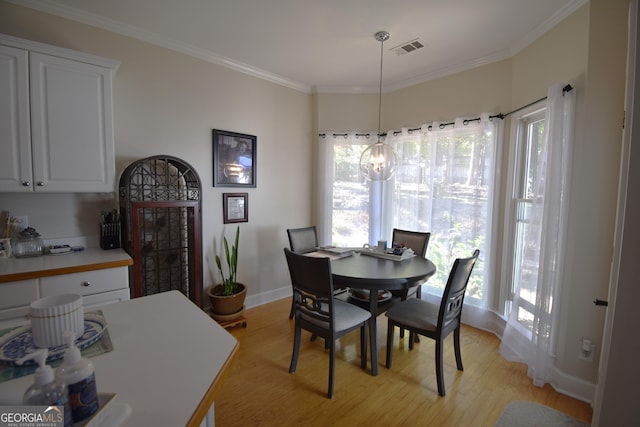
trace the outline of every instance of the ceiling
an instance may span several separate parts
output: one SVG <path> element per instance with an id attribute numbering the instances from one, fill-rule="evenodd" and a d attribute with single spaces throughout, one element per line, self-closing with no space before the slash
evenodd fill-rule
<path id="1" fill-rule="evenodd" d="M 246 0 L 6 0 L 12 3 L 32 8 L 102 28 L 179 51 L 299 90 L 310 92 L 377 92 L 379 88 L 381 47 L 384 48 L 383 65 L 383 91 L 397 89 L 511 57 L 543 34 L 589 0 Z M 391 49 L 417 38 L 425 46 L 410 53 L 399 55 Z M 392 36 L 382 46 L 373 36 L 378 30 L 387 30 Z"/>

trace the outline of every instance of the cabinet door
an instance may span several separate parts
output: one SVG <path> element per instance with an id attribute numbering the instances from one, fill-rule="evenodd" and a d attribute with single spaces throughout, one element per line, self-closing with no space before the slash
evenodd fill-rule
<path id="1" fill-rule="evenodd" d="M 0 191 L 32 191 L 31 144 L 29 119 L 28 54 L 26 50 L 0 45 Z"/>
<path id="2" fill-rule="evenodd" d="M 106 68 L 39 53 L 30 52 L 30 87 L 32 144 L 35 190 L 55 192 L 115 192 L 115 164 L 112 119 L 112 103 L 111 70 Z"/>

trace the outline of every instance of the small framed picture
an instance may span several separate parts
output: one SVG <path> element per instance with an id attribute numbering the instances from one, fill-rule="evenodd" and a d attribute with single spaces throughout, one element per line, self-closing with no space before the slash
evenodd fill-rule
<path id="1" fill-rule="evenodd" d="M 213 187 L 239 187 L 256 188 L 256 146 L 257 140 L 256 136 L 214 129 L 213 132 Z"/>
<path id="2" fill-rule="evenodd" d="M 223 193 L 223 223 L 229 223 L 248 222 L 248 193 Z"/>

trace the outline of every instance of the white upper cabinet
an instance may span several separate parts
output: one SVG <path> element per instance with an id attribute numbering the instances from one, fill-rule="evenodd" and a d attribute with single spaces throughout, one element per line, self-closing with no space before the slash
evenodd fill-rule
<path id="1" fill-rule="evenodd" d="M 29 99 L 28 62 L 28 51 L 0 45 L 0 190 L 9 192 L 12 187 L 16 191 L 30 191 L 20 186 L 23 178 L 32 182 L 32 172 Z"/>
<path id="2" fill-rule="evenodd" d="M 117 62 L 68 50 L 0 35 L 0 139 L 0 192 L 111 192 L 115 191 L 115 167 L 112 95 L 112 74 L 118 66 Z"/>

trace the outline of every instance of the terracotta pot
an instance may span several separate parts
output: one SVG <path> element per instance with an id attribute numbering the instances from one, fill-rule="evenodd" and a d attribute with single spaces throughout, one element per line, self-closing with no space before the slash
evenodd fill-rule
<path id="1" fill-rule="evenodd" d="M 240 314 L 243 308 L 246 295 L 246 286 L 242 284 L 238 283 L 238 293 L 228 296 L 222 295 L 223 289 L 223 285 L 219 284 L 208 288 L 207 293 L 210 299 L 212 313 L 220 315 L 230 315 L 236 313 Z"/>

